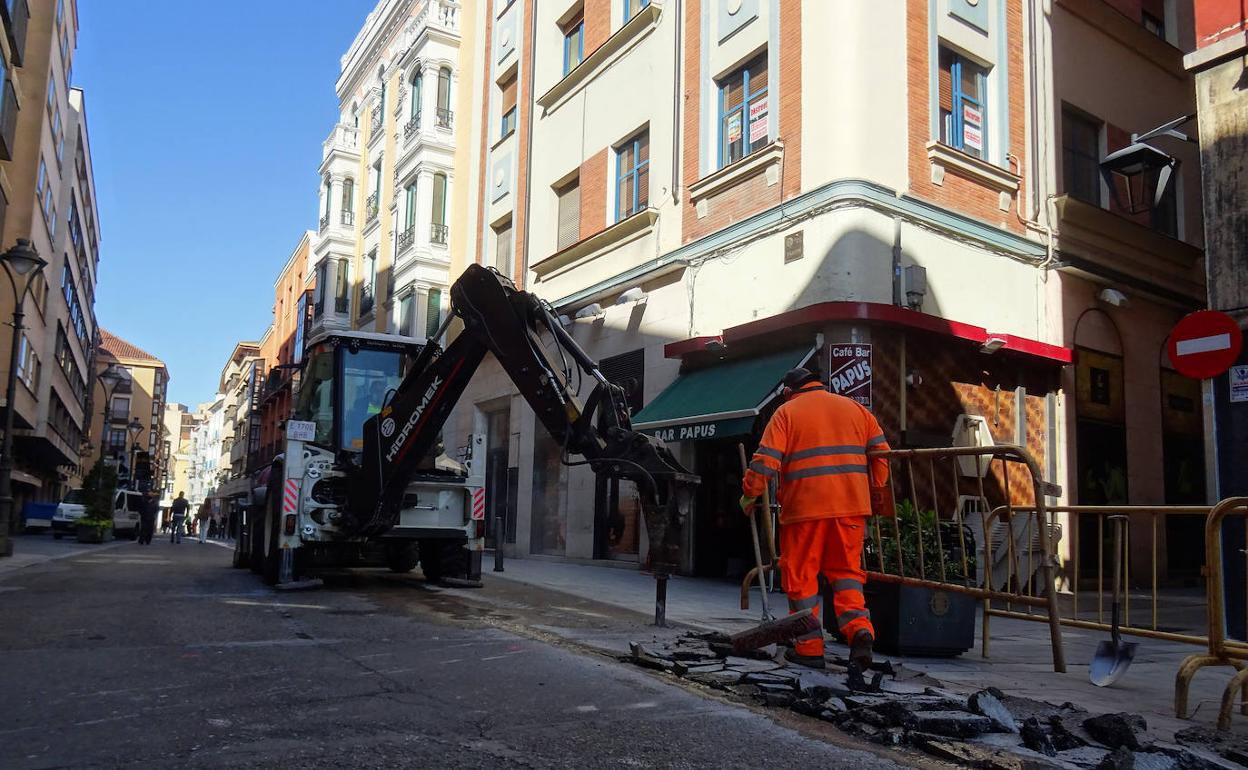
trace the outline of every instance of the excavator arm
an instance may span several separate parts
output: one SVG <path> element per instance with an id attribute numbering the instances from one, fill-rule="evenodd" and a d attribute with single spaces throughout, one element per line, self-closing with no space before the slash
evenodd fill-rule
<path id="1" fill-rule="evenodd" d="M 461 319 L 464 329 L 444 350 L 432 338 L 386 405 L 365 423 L 363 455 L 349 486 L 351 518 L 346 528 L 361 534 L 380 533 L 397 522 L 402 498 L 425 455 L 434 447 L 445 422 L 487 352 L 493 354 L 553 438 L 565 449 L 565 458 L 577 454 L 585 459 L 567 464 L 588 464 L 595 473 L 634 482 L 639 492 L 650 544 L 650 561 L 663 593 L 666 576 L 679 565 L 681 535 L 698 478 L 687 472 L 661 440 L 632 430 L 623 391 L 605 379 L 594 360 L 567 334 L 547 303 L 519 289 L 493 269 L 471 264 L 451 288 L 451 316 Z M 583 403 L 577 395 L 584 377 L 594 385 Z M 558 360 L 553 360 L 543 335 L 549 333 Z"/>

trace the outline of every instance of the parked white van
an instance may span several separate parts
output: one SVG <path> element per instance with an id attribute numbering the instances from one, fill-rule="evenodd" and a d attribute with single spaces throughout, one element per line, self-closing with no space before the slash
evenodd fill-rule
<path id="1" fill-rule="evenodd" d="M 60 539 L 67 533 L 72 534 L 75 530 L 77 522 L 85 513 L 85 497 L 82 489 L 73 489 L 68 491 L 63 500 L 59 503 L 53 516 L 51 524 L 55 539 Z"/>
<path id="2" fill-rule="evenodd" d="M 127 490 L 118 490 L 115 496 L 113 517 L 115 537 L 119 539 L 124 537 L 130 539 L 137 539 L 140 526 L 140 515 L 145 503 L 143 495 L 137 491 Z"/>

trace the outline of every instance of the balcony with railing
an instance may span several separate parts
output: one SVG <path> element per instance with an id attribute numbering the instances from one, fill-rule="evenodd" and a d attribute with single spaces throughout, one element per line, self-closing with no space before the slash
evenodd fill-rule
<path id="1" fill-rule="evenodd" d="M 410 142 L 418 133 L 421 126 L 421 113 L 418 112 L 408 120 L 404 126 L 404 142 Z"/>
<path id="2" fill-rule="evenodd" d="M 348 227 L 354 226 L 354 211 L 350 210 L 342 210 L 340 217 L 341 225 Z"/>
<path id="3" fill-rule="evenodd" d="M 344 294 L 340 294 L 335 297 L 334 308 L 335 312 L 339 314 L 347 314 L 349 311 L 349 298 Z"/>
<path id="4" fill-rule="evenodd" d="M 436 123 L 439 128 L 450 129 L 452 128 L 453 116 L 453 111 L 448 108 L 442 108 L 440 107 L 436 109 Z"/>
<path id="5" fill-rule="evenodd" d="M 320 218 L 319 225 L 319 232 L 324 232 L 328 228 L 330 217 L 328 213 L 326 213 Z"/>
<path id="6" fill-rule="evenodd" d="M 366 198 L 366 222 L 370 223 L 377 218 L 379 210 L 379 193 L 375 192 Z"/>
<path id="7" fill-rule="evenodd" d="M 384 119 L 384 112 L 381 106 L 377 105 L 372 109 L 370 117 L 370 140 L 378 136 L 383 125 Z"/>
<path id="8" fill-rule="evenodd" d="M 336 124 L 323 145 L 323 160 L 329 157 L 332 153 L 337 152 L 354 155 L 358 155 L 358 128 L 344 124 Z"/>
<path id="9" fill-rule="evenodd" d="M 373 308 L 375 303 L 374 288 L 372 285 L 366 284 L 361 288 L 360 305 L 360 316 L 367 315 Z"/>
<path id="10" fill-rule="evenodd" d="M 431 224 L 431 231 L 430 238 L 432 243 L 444 246 L 448 243 L 449 228 L 446 224 Z"/>
<path id="11" fill-rule="evenodd" d="M 401 253 L 405 251 L 413 245 L 415 238 L 415 225 L 408 225 L 403 231 L 399 233 L 397 241 L 397 250 Z"/>

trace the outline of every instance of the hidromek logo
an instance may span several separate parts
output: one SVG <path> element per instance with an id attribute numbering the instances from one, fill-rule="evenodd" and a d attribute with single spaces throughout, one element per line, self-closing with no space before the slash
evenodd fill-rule
<path id="1" fill-rule="evenodd" d="M 442 382 L 442 378 L 435 378 L 430 384 L 425 392 L 419 405 L 414 411 L 392 444 L 386 458 L 388 462 L 393 462 L 399 450 L 405 443 L 410 432 L 429 404 Z"/>

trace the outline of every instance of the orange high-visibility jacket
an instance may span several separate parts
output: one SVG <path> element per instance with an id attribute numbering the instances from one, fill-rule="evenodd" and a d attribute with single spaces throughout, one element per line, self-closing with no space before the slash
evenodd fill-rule
<path id="1" fill-rule="evenodd" d="M 867 409 L 851 399 L 830 393 L 815 382 L 801 390 L 786 403 L 779 407 L 767 425 L 762 440 L 743 479 L 743 492 L 752 497 L 761 496 L 768 478 L 777 478 L 782 523 L 814 519 L 867 516 L 871 514 L 867 451 L 888 450 L 889 446 L 877 421 Z M 870 483 L 881 486 L 888 481 L 888 461 L 882 457 L 870 461 Z"/>

